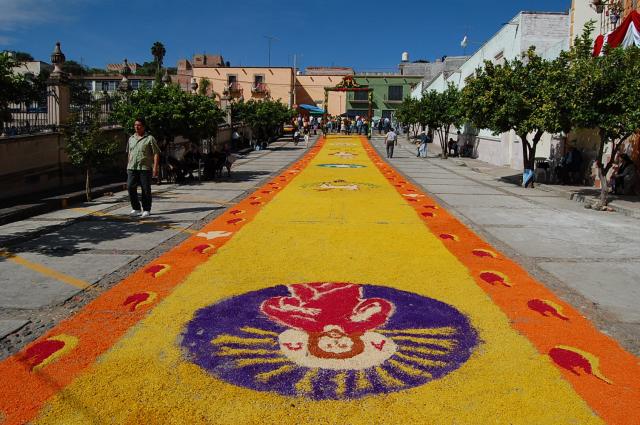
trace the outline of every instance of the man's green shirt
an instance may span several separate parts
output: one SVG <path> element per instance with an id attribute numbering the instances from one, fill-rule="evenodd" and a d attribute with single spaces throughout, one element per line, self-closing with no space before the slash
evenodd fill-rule
<path id="1" fill-rule="evenodd" d="M 145 133 L 142 137 L 135 134 L 130 137 L 128 141 L 127 151 L 129 155 L 129 159 L 127 167 L 128 170 L 151 170 L 153 166 L 153 158 L 155 154 L 160 154 L 160 150 L 154 137 Z"/>

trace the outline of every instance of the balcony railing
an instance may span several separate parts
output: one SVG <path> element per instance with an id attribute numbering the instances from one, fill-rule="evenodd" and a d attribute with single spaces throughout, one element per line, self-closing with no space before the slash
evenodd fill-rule
<path id="1" fill-rule="evenodd" d="M 255 83 L 252 87 L 252 93 L 257 94 L 265 94 L 269 92 L 268 87 L 266 83 Z"/>
<path id="2" fill-rule="evenodd" d="M 228 84 L 226 91 L 230 94 L 238 94 L 242 93 L 242 89 L 240 83 L 236 82 L 232 82 Z"/>

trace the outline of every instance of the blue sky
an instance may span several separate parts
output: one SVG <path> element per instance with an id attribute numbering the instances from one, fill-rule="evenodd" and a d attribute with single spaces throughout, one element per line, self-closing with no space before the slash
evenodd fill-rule
<path id="1" fill-rule="evenodd" d="M 521 10 L 550 11 L 567 11 L 572 0 L 452 0 L 440 1 L 396 0 L 392 1 L 372 0 L 353 2 L 333 0 L 300 1 L 280 0 L 185 1 L 101 0 L 0 0 L 0 48 L 30 52 L 35 58 L 47 61 L 56 41 L 60 40 L 66 57 L 94 67 L 105 67 L 107 63 L 120 62 L 125 58 L 140 63 L 151 59 L 150 46 L 160 40 L 167 48 L 166 65 L 175 66 L 178 59 L 191 57 L 195 53 L 220 53 L 234 65 L 263 66 L 268 62 L 268 42 L 265 36 L 274 36 L 271 53 L 271 66 L 291 66 L 293 54 L 298 54 L 298 66 L 352 66 L 359 70 L 395 70 L 403 51 L 409 51 L 411 60 L 424 59 L 433 60 L 444 55 L 462 55 L 461 39 L 467 31 L 471 41 L 484 42 Z"/>

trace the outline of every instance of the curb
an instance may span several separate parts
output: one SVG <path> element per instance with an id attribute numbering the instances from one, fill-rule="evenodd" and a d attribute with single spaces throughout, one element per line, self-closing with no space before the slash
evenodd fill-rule
<path id="1" fill-rule="evenodd" d="M 70 205 L 86 201 L 84 190 L 42 199 L 42 201 L 35 203 L 23 205 L 18 205 L 7 209 L 8 211 L 0 214 L 0 225 L 7 224 L 25 219 L 38 215 L 66 208 Z M 108 194 L 126 190 L 126 183 L 121 182 L 96 187 L 91 190 L 92 200 Z"/>
<path id="2" fill-rule="evenodd" d="M 577 192 L 571 191 L 560 190 L 545 184 L 537 184 L 537 187 L 547 192 L 552 192 L 560 194 L 565 198 L 580 203 L 584 203 L 586 208 L 592 207 L 599 203 L 599 198 L 588 195 L 584 195 Z M 640 218 L 640 210 L 638 210 L 617 204 L 615 200 L 611 200 L 607 206 L 610 210 L 632 218 Z"/>

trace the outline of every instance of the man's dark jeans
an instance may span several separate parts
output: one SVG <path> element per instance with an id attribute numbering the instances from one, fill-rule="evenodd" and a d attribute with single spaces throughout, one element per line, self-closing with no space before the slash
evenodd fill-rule
<path id="1" fill-rule="evenodd" d="M 393 156 L 394 149 L 394 145 L 392 142 L 391 144 L 387 144 L 386 147 L 387 158 L 392 158 Z"/>
<path id="2" fill-rule="evenodd" d="M 140 210 L 140 203 L 137 190 L 138 185 L 141 186 L 142 192 L 142 210 L 150 212 L 152 203 L 151 190 L 151 186 L 152 174 L 150 170 L 127 170 L 128 177 L 127 184 L 131 205 L 133 210 Z"/>

